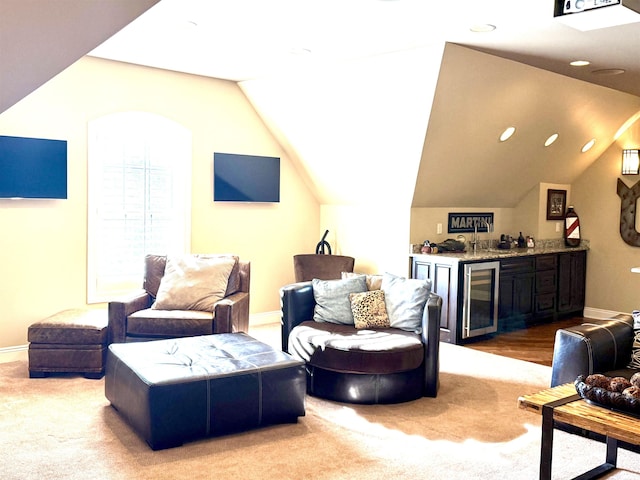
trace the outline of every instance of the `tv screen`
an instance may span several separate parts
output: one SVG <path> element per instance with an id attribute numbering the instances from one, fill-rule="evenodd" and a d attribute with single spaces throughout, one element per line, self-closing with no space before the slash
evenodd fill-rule
<path id="1" fill-rule="evenodd" d="M 28 198 L 51 199 L 67 199 L 67 141 L 6 136 L 0 136 L 0 198 Z"/>
<path id="2" fill-rule="evenodd" d="M 227 202 L 280 202 L 280 158 L 272 157 L 222 153 L 215 152 L 214 157 L 214 201 Z"/>

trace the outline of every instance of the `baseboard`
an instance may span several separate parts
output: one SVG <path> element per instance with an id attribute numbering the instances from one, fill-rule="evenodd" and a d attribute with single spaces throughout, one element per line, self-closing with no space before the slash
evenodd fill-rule
<path id="1" fill-rule="evenodd" d="M 13 346 L 0 348 L 0 363 L 6 363 L 14 361 L 23 360 L 27 359 L 28 344 L 23 345 Z"/>
<path id="2" fill-rule="evenodd" d="M 249 322 L 250 326 L 259 326 L 272 324 L 276 323 L 280 323 L 281 319 L 281 313 L 278 309 L 278 311 L 265 312 L 253 314 L 250 314 Z"/>
<path id="3" fill-rule="evenodd" d="M 629 312 L 622 312 L 606 310 L 589 307 L 585 307 L 584 310 L 583 316 L 587 318 L 598 319 L 608 319 L 622 313 L 631 313 Z"/>

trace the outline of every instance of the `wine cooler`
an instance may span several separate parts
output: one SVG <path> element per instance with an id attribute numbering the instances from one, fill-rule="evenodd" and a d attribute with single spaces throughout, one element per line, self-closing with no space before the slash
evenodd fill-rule
<path id="1" fill-rule="evenodd" d="M 462 322 L 462 339 L 496 332 L 498 324 L 498 296 L 500 263 L 498 261 L 464 264 L 464 288 Z"/>

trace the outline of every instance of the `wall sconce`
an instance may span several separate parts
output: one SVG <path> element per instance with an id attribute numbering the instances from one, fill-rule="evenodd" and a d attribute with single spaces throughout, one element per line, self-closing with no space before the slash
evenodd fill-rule
<path id="1" fill-rule="evenodd" d="M 638 175 L 640 172 L 640 151 L 637 149 L 624 149 L 622 156 L 622 175 Z"/>

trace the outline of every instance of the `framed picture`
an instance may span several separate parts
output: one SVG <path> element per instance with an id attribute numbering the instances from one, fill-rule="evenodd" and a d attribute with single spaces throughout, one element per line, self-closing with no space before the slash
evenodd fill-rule
<path id="1" fill-rule="evenodd" d="M 546 216 L 547 220 L 561 220 L 564 218 L 566 207 L 566 198 L 567 190 L 562 190 L 548 189 L 547 194 L 547 214 Z"/>

